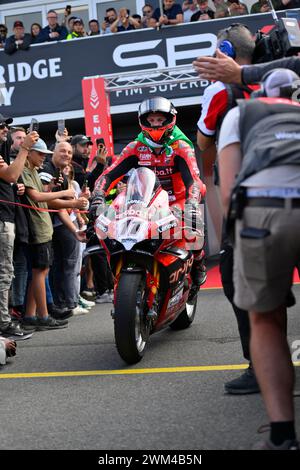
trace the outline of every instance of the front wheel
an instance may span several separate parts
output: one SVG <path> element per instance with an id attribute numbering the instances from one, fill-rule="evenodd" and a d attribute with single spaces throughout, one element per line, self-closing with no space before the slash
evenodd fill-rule
<path id="1" fill-rule="evenodd" d="M 140 361 L 143 356 L 149 339 L 150 331 L 150 322 L 146 318 L 146 306 L 145 277 L 143 273 L 127 273 L 125 272 L 121 274 L 118 286 L 116 296 L 114 323 L 115 340 L 117 349 L 123 360 L 129 364 L 134 364 Z"/>
<path id="2" fill-rule="evenodd" d="M 195 295 L 192 299 L 187 301 L 185 308 L 173 323 L 171 323 L 170 328 L 174 330 L 179 330 L 188 328 L 192 323 L 195 317 L 197 305 L 197 295 Z"/>

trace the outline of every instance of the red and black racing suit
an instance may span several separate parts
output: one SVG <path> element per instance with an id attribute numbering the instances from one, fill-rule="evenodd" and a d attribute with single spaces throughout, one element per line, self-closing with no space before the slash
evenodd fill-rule
<path id="1" fill-rule="evenodd" d="M 162 187 L 168 193 L 170 206 L 178 206 L 183 212 L 185 203 L 191 203 L 194 207 L 198 206 L 202 196 L 205 196 L 205 186 L 199 177 L 199 172 L 193 148 L 183 140 L 176 140 L 167 149 L 163 147 L 158 155 L 149 147 L 139 141 L 134 141 L 128 144 L 123 150 L 118 160 L 98 178 L 95 184 L 94 195 L 101 194 L 107 195 L 109 192 L 131 169 L 145 166 L 152 170 L 158 178 Z M 195 247 L 193 251 L 194 255 L 194 261 L 192 271 L 192 277 L 195 284 L 199 286 L 206 280 L 206 270 L 203 257 L 204 251 Z"/>
<path id="2" fill-rule="evenodd" d="M 123 150 L 117 161 L 99 177 L 95 184 L 95 193 L 99 192 L 107 194 L 123 177 L 127 172 L 133 168 L 137 168 L 144 166 L 152 170 L 158 178 L 163 188 L 168 193 L 170 206 L 177 204 L 182 210 L 186 201 L 194 201 L 199 203 L 201 198 L 205 193 L 205 187 L 199 177 L 199 172 L 194 151 L 184 140 L 178 140 L 170 145 L 171 154 L 167 155 L 165 147 L 163 147 L 158 155 L 151 148 L 138 141 L 134 141 L 128 144 Z"/>

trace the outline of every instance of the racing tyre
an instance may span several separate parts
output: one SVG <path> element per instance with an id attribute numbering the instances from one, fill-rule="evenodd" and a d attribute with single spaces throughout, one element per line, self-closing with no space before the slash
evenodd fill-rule
<path id="1" fill-rule="evenodd" d="M 147 306 L 146 301 L 145 278 L 144 273 L 132 273 L 122 272 L 117 290 L 114 318 L 114 325 L 115 341 L 118 352 L 124 361 L 129 364 L 134 364 L 140 361 L 144 354 L 150 335 L 150 322 L 146 318 Z"/>
<path id="2" fill-rule="evenodd" d="M 185 308 L 176 319 L 172 324 L 171 322 L 170 328 L 174 330 L 180 330 L 188 328 L 192 323 L 195 317 L 197 305 L 197 294 L 192 300 L 188 300 L 186 304 Z"/>

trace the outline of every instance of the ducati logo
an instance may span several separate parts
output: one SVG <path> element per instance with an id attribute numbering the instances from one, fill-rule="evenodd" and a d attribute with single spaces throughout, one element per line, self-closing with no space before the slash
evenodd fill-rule
<path id="1" fill-rule="evenodd" d="M 97 92 L 95 88 L 94 79 L 92 79 L 92 86 L 90 98 L 90 104 L 93 109 L 97 109 L 99 107 L 100 101 L 99 103 L 99 98 Z"/>

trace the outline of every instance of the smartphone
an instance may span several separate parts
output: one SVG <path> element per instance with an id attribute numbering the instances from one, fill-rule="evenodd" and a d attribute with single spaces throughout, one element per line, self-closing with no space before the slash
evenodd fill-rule
<path id="1" fill-rule="evenodd" d="M 101 143 L 103 147 L 104 145 L 105 147 L 105 142 L 103 138 L 97 138 L 96 141 L 97 148 Z"/>
<path id="2" fill-rule="evenodd" d="M 88 185 L 88 177 L 85 173 L 83 183 L 82 185 L 82 189 L 85 189 Z"/>
<path id="3" fill-rule="evenodd" d="M 87 229 L 87 225 L 83 225 L 82 227 L 77 229 L 76 232 L 85 232 Z"/>
<path id="4" fill-rule="evenodd" d="M 55 168 L 54 177 L 54 183 L 57 185 L 59 183 L 59 179 L 61 175 L 61 172 L 59 168 Z"/>
<path id="5" fill-rule="evenodd" d="M 34 131 L 38 132 L 39 130 L 39 121 L 38 123 L 37 119 L 33 118 L 32 117 L 29 129 L 29 132 L 33 132 Z"/>
<path id="6" fill-rule="evenodd" d="M 70 15 L 72 10 L 72 9 L 71 5 L 66 5 L 65 10 L 67 11 L 68 15 Z"/>
<path id="7" fill-rule="evenodd" d="M 63 119 L 59 119 L 57 122 L 58 135 L 59 134 L 61 136 L 63 135 L 65 128 L 65 120 Z"/>

